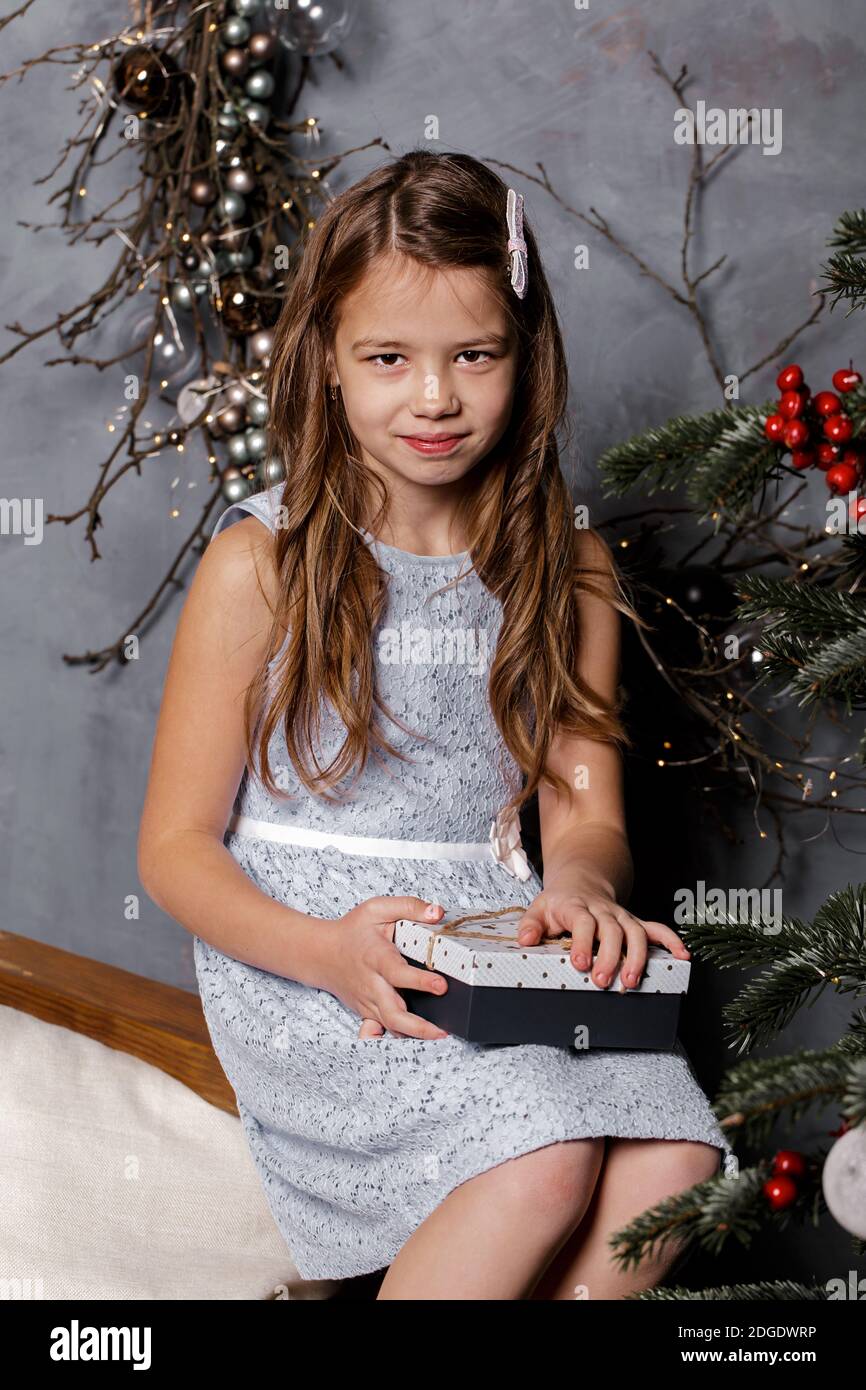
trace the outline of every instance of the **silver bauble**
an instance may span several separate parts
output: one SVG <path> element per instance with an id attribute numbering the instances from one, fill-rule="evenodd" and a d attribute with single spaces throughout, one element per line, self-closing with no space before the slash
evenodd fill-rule
<path id="1" fill-rule="evenodd" d="M 216 206 L 217 213 L 220 218 L 229 221 L 239 221 L 244 215 L 246 211 L 246 202 L 241 194 L 229 191 L 222 195 L 219 199 Z"/>
<path id="2" fill-rule="evenodd" d="M 258 359 L 263 359 L 270 355 L 273 349 L 274 336 L 272 330 L 267 329 L 265 330 L 260 330 L 250 336 L 249 341 L 250 348 L 254 356 Z"/>
<path id="3" fill-rule="evenodd" d="M 261 429 L 249 429 L 245 431 L 244 437 L 250 459 L 259 459 L 265 454 L 267 447 L 267 434 L 265 430 Z"/>
<path id="4" fill-rule="evenodd" d="M 239 502 L 244 500 L 252 494 L 252 487 L 250 483 L 237 468 L 230 465 L 221 471 L 222 491 L 223 495 L 229 503 Z"/>
<path id="5" fill-rule="evenodd" d="M 251 18 L 258 14 L 261 8 L 262 0 L 231 0 L 231 6 L 233 11 L 240 16 L 247 19 Z"/>
<path id="6" fill-rule="evenodd" d="M 190 311 L 194 304 L 194 294 L 187 284 L 181 282 L 177 282 L 172 285 L 170 294 L 171 303 L 178 309 L 185 311 Z"/>
<path id="7" fill-rule="evenodd" d="M 232 269 L 238 271 L 250 268 L 254 264 L 255 256 L 251 247 L 245 247 L 242 251 L 228 253 L 229 262 Z"/>
<path id="8" fill-rule="evenodd" d="M 217 117 L 220 128 L 226 131 L 233 133 L 239 129 L 240 125 L 240 117 L 232 102 L 225 102 L 222 106 Z"/>
<path id="9" fill-rule="evenodd" d="M 268 107 L 257 102 L 247 99 L 241 99 L 240 105 L 247 120 L 252 124 L 259 125 L 263 127 L 269 122 L 271 113 Z"/>
<path id="10" fill-rule="evenodd" d="M 828 1153 L 823 1165 L 822 1182 L 823 1192 L 830 1212 L 842 1228 L 861 1239 L 866 1239 L 866 1123 L 860 1123 L 840 1136 Z"/>
<path id="11" fill-rule="evenodd" d="M 270 487 L 285 481 L 286 476 L 284 468 L 281 461 L 274 456 L 271 456 L 260 465 L 260 471 L 262 479 L 266 486 Z"/>
<path id="12" fill-rule="evenodd" d="M 244 84 L 245 93 L 256 101 L 266 101 L 273 95 L 275 88 L 274 78 L 269 71 L 262 70 L 251 72 Z"/>
<path id="13" fill-rule="evenodd" d="M 247 405 L 249 394 L 247 388 L 239 381 L 234 381 L 227 386 L 223 393 L 223 397 L 229 404 L 243 408 Z"/>
<path id="14" fill-rule="evenodd" d="M 261 428 L 267 424 L 269 419 L 269 409 L 267 401 L 257 396 L 250 396 L 246 403 L 246 418 L 253 427 Z"/>
<path id="15" fill-rule="evenodd" d="M 228 456 L 235 465 L 247 464 L 250 460 L 245 437 L 241 434 L 232 434 L 227 441 L 227 448 Z"/>
<path id="16" fill-rule="evenodd" d="M 250 36 L 250 26 L 248 22 L 237 14 L 228 18 L 219 30 L 219 39 L 221 44 L 226 47 L 240 47 L 246 44 Z"/>

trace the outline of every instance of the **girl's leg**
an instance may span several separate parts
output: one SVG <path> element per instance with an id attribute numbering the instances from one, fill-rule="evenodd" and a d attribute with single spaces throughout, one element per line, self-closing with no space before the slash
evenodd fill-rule
<path id="1" fill-rule="evenodd" d="M 703 1142 L 608 1138 L 602 1170 L 588 1209 L 577 1230 L 562 1246 L 530 1295 L 531 1300 L 559 1301 L 580 1299 L 609 1300 L 654 1287 L 665 1277 L 684 1251 L 684 1244 L 678 1241 L 668 1242 L 639 1264 L 626 1270 L 613 1261 L 607 1238 L 667 1196 L 672 1196 L 718 1173 L 720 1162 L 719 1149 Z"/>
<path id="2" fill-rule="evenodd" d="M 526 1298 L 555 1253 L 579 1223 L 591 1199 L 604 1152 L 604 1138 L 557 1142 L 505 1161 L 460 1184 L 428 1216 L 399 1251 L 380 1286 L 378 1300 L 518 1300 Z"/>

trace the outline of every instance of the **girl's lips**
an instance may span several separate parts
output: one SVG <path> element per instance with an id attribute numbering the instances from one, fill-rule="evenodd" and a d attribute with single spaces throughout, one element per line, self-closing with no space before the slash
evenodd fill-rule
<path id="1" fill-rule="evenodd" d="M 410 436 L 400 436 L 400 438 L 418 452 L 439 455 L 448 453 L 459 445 L 466 436 L 462 435 L 444 435 L 434 439 L 426 439 Z"/>

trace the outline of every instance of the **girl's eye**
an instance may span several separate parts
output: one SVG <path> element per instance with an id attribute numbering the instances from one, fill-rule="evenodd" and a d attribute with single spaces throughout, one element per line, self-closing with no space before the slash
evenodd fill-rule
<path id="1" fill-rule="evenodd" d="M 402 354 L 390 353 L 380 354 L 370 358 L 369 360 L 375 363 L 382 361 L 386 358 L 393 358 L 401 355 Z"/>
<path id="2" fill-rule="evenodd" d="M 386 353 L 377 355 L 368 359 L 375 363 L 384 362 L 386 371 L 390 364 L 385 362 L 385 359 L 392 359 L 402 356 L 402 354 L 392 353 Z M 475 349 L 464 350 L 458 355 L 463 356 L 471 355 L 477 358 L 481 358 L 492 359 L 492 354 L 488 353 L 483 350 Z M 478 362 L 472 362 L 467 365 L 478 365 Z"/>

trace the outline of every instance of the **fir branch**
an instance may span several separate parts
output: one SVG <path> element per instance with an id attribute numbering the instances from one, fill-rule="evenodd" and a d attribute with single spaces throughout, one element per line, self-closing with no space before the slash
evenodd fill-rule
<path id="1" fill-rule="evenodd" d="M 829 259 L 823 270 L 827 292 L 831 294 L 830 303 L 831 310 L 841 298 L 850 301 L 850 312 L 866 305 L 866 208 L 854 211 L 846 211 L 841 215 L 827 244 L 841 249 Z"/>
<path id="2" fill-rule="evenodd" d="M 782 1056 L 743 1059 L 728 1071 L 712 1108 L 726 1131 L 736 1131 L 737 1139 L 759 1148 L 767 1142 L 776 1123 L 783 1119 L 791 1126 L 812 1108 L 834 1104 L 849 1121 L 857 1108 L 850 1103 L 849 1089 L 856 1080 L 856 1070 L 866 1056 L 866 1046 L 858 1054 L 851 1048 L 850 1039 L 842 1039 L 823 1050 L 804 1049 Z"/>
<path id="3" fill-rule="evenodd" d="M 677 924 L 677 930 L 690 951 L 720 968 L 742 968 L 772 962 L 778 959 L 780 949 L 792 950 L 811 937 L 811 926 L 798 918 L 782 918 L 780 924 L 755 911 L 747 921 L 737 912 L 714 912 L 711 918 L 705 917 Z M 746 895 L 757 894 L 759 890 L 747 890 Z"/>
<path id="4" fill-rule="evenodd" d="M 612 1259 L 624 1270 L 661 1251 L 669 1242 L 676 1241 L 684 1246 L 695 1242 L 712 1253 L 717 1253 L 729 1238 L 735 1238 L 744 1246 L 748 1247 L 763 1225 L 758 1206 L 767 1172 L 758 1168 L 740 1171 L 735 1180 L 716 1176 L 663 1200 L 611 1235 L 608 1242 Z"/>
<path id="5" fill-rule="evenodd" d="M 779 465 L 779 449 L 764 436 L 764 422 L 775 407 L 771 404 L 712 410 L 698 416 L 677 416 L 603 452 L 597 465 L 608 495 L 621 495 L 640 482 L 651 496 L 657 490 L 671 491 L 685 484 L 687 498 L 701 511 L 698 520 L 704 520 L 717 511 L 727 511 L 732 521 L 748 513 L 756 496 Z"/>
<path id="6" fill-rule="evenodd" d="M 742 406 L 727 413 L 727 422 L 712 448 L 696 460 L 692 474 L 687 484 L 687 495 L 703 512 L 697 519 L 701 521 L 714 511 L 725 511 L 734 523 L 753 511 L 754 498 L 760 494 L 769 476 L 773 475 L 779 464 L 779 448 L 765 437 L 764 428 L 767 416 L 776 409 L 772 402 L 761 406 Z"/>
<path id="7" fill-rule="evenodd" d="M 849 634 L 862 630 L 866 621 L 866 607 L 861 599 L 846 593 L 796 578 L 784 579 L 748 574 L 737 581 L 737 591 L 744 599 L 737 611 L 737 619 L 743 622 L 761 618 L 767 619 L 768 630 L 795 628 L 799 631 L 827 640 L 842 633 Z"/>
<path id="8" fill-rule="evenodd" d="M 682 1249 L 694 1244 L 711 1254 L 717 1254 L 729 1240 L 736 1239 L 741 1246 L 748 1248 L 766 1225 L 772 1222 L 782 1229 L 793 1223 L 817 1225 L 820 1217 L 827 1209 L 821 1185 L 822 1159 L 811 1162 L 799 1183 L 797 1196 L 791 1205 L 778 1212 L 769 1208 L 763 1187 L 771 1172 L 771 1161 L 766 1159 L 730 1178 L 720 1174 L 661 1201 L 609 1237 L 612 1260 L 625 1270 L 660 1251 L 672 1240 Z"/>
<path id="9" fill-rule="evenodd" d="M 771 967 L 760 976 L 743 987 L 736 999 L 723 1008 L 723 1017 L 732 1026 L 727 1038 L 731 1046 L 737 1045 L 739 1052 L 770 1042 L 777 1033 L 783 1029 L 816 990 L 820 992 L 827 984 L 827 980 L 817 977 L 813 969 L 791 960 L 786 960 Z"/>
<path id="10" fill-rule="evenodd" d="M 842 572 L 848 578 L 858 578 L 866 576 L 866 534 L 859 532 L 842 536 Z"/>
<path id="11" fill-rule="evenodd" d="M 746 1302 L 823 1301 L 830 1299 L 826 1285 L 814 1283 L 804 1284 L 786 1280 L 774 1282 L 767 1281 L 751 1284 L 724 1285 L 702 1290 L 693 1290 L 680 1286 L 661 1287 L 625 1295 L 625 1301 L 742 1301 Z"/>
<path id="12" fill-rule="evenodd" d="M 761 640 L 761 650 L 765 658 L 759 669 L 755 685 L 788 680 L 780 694 L 796 698 L 799 706 L 834 699 L 840 701 L 850 716 L 854 705 L 866 699 L 866 611 L 860 631 L 839 637 L 836 641 L 822 643 L 805 639 L 800 633 L 766 633 Z"/>

